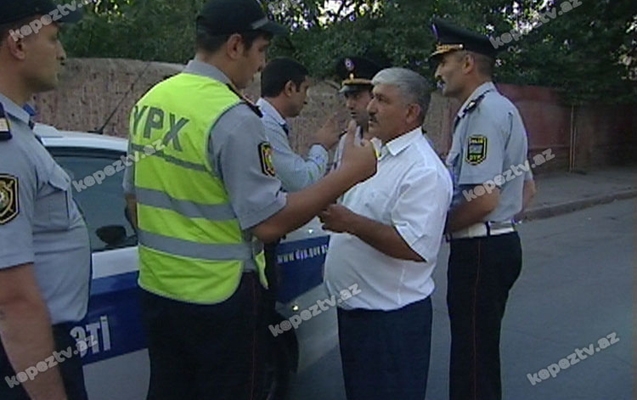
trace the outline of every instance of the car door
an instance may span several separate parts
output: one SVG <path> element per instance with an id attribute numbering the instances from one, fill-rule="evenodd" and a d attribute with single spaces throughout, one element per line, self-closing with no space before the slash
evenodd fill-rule
<path id="1" fill-rule="evenodd" d="M 149 375 L 148 359 L 137 295 L 138 262 L 135 232 L 125 215 L 125 203 L 122 186 L 123 171 L 107 176 L 100 182 L 85 178 L 108 175 L 102 173 L 109 167 L 118 165 L 124 152 L 94 148 L 62 147 L 58 144 L 48 147 L 52 155 L 71 177 L 74 197 L 87 222 L 93 257 L 93 271 L 88 316 L 73 331 L 76 339 L 83 340 L 92 335 L 97 342 L 83 353 L 85 378 L 90 400 L 140 400 L 146 397 Z M 304 227 L 287 235 L 278 248 L 278 258 L 281 280 L 279 295 L 281 318 L 288 318 L 299 309 L 307 309 L 319 299 L 323 299 L 326 295 L 322 286 L 324 261 L 329 237 L 321 228 L 319 220 L 315 219 Z M 335 311 L 331 310 L 292 334 L 297 337 L 285 346 L 290 348 L 284 351 L 295 359 L 274 367 L 283 370 L 296 366 L 301 370 L 312 364 L 337 345 L 336 336 Z M 287 372 L 278 371 L 267 378 L 270 391 L 264 398 L 278 398 L 278 385 L 285 391 Z M 278 376 L 281 382 L 270 382 L 273 376 Z"/>
<path id="2" fill-rule="evenodd" d="M 122 186 L 123 170 L 91 186 L 80 185 L 79 181 L 86 182 L 85 178 L 116 164 L 124 152 L 107 150 L 66 147 L 48 147 L 51 154 L 70 176 L 72 181 L 74 199 L 85 218 L 89 231 L 93 265 L 88 316 L 71 331 L 77 340 L 82 340 L 89 336 L 94 337 L 93 345 L 82 353 L 88 394 L 92 400 L 110 400 L 114 398 L 125 400 L 140 400 L 146 396 L 149 369 L 145 340 L 142 329 L 138 295 L 137 239 L 133 228 L 125 213 L 125 203 Z"/>

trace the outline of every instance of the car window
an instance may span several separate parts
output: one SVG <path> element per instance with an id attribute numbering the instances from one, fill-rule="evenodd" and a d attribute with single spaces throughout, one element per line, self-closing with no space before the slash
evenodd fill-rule
<path id="1" fill-rule="evenodd" d="M 50 148 L 50 152 L 59 164 L 67 171 L 72 181 L 73 196 L 85 218 L 89 231 L 92 251 L 100 251 L 137 245 L 137 239 L 133 228 L 125 213 L 126 205 L 122 187 L 123 171 L 117 171 L 112 176 L 94 175 L 95 173 L 104 172 L 107 166 L 116 166 L 115 162 L 124 154 L 120 152 L 96 151 L 88 149 L 68 149 Z M 119 240 L 108 243 L 98 237 L 98 230 L 108 227 L 118 226 L 124 228 L 126 234 Z M 88 186 L 94 179 L 86 177 L 106 176 L 100 184 L 96 182 L 92 185 Z M 109 172 L 113 172 L 112 168 Z"/>

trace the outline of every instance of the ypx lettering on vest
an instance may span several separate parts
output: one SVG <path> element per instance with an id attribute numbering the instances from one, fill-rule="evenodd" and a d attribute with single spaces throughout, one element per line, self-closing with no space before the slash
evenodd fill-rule
<path id="1" fill-rule="evenodd" d="M 160 108 L 144 106 L 140 109 L 139 106 L 135 106 L 133 112 L 133 134 L 135 134 L 144 115 L 146 116 L 143 132 L 143 137 L 147 139 L 151 138 L 153 130 L 164 130 L 168 127 L 168 131 L 163 136 L 163 144 L 167 145 L 171 142 L 175 151 L 181 152 L 182 148 L 179 141 L 178 134 L 190 121 L 186 118 L 178 116 L 174 114 L 165 112 Z"/>

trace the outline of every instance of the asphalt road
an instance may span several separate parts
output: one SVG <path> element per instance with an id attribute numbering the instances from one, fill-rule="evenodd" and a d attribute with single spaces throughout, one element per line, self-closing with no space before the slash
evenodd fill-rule
<path id="1" fill-rule="evenodd" d="M 519 400 L 633 400 L 633 377 L 637 376 L 637 365 L 634 351 L 633 305 L 637 297 L 634 272 L 636 261 L 637 200 L 626 200 L 587 209 L 566 215 L 528 223 L 520 227 L 524 253 L 523 273 L 512 291 L 503 325 L 502 340 L 502 366 L 504 399 Z M 448 247 L 444 246 L 435 275 L 437 289 L 434 295 L 434 325 L 431 362 L 427 400 L 446 400 L 448 396 L 449 327 L 445 301 Z M 338 349 L 334 348 L 294 378 L 290 400 L 345 400 Z"/>

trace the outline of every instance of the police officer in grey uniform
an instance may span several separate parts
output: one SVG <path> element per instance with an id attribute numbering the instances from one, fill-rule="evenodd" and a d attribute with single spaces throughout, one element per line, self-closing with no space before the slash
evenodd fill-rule
<path id="1" fill-rule="evenodd" d="M 338 143 L 339 137 L 339 132 L 335 115 L 328 119 L 320 129 L 310 138 L 313 142 L 308 151 L 307 157 L 303 157 L 292 150 L 290 143 L 290 129 L 288 125 L 288 119 L 298 117 L 307 103 L 307 92 L 311 85 L 308 70 L 304 65 L 292 59 L 281 57 L 269 61 L 261 74 L 261 97 L 256 103 L 263 115 L 262 119 L 268 139 L 272 145 L 273 153 L 273 163 L 284 190 L 288 192 L 298 191 L 313 184 L 325 175 L 329 158 L 328 151 Z"/>
<path id="2" fill-rule="evenodd" d="M 342 94 L 345 100 L 345 105 L 352 119 L 356 122 L 357 128 L 356 140 L 366 139 L 371 141 L 373 137 L 369 133 L 369 115 L 367 111 L 367 107 L 372 98 L 372 92 L 373 86 L 371 82 L 372 78 L 380 71 L 385 68 L 389 68 L 390 64 L 382 54 L 374 54 L 370 52 L 366 52 L 363 56 L 350 56 L 339 59 L 336 64 L 335 70 L 337 75 L 342 81 L 339 93 Z M 334 155 L 333 168 L 337 168 L 341 158 L 343 149 L 344 139 L 341 138 Z"/>
<path id="3" fill-rule="evenodd" d="M 325 123 L 312 137 L 313 142 L 308 151 L 307 158 L 295 153 L 290 144 L 290 130 L 287 119 L 297 117 L 307 103 L 307 92 L 310 86 L 309 72 L 305 66 L 293 59 L 282 57 L 270 60 L 261 73 L 261 97 L 256 103 L 260 110 L 267 138 L 272 147 L 272 158 L 273 164 L 284 191 L 291 192 L 301 190 L 315 183 L 325 175 L 329 158 L 328 151 L 339 141 L 339 133 L 335 115 L 328 119 Z M 276 252 L 279 241 L 264 244 L 266 263 L 266 273 L 269 287 L 266 296 L 266 301 L 275 321 L 279 318 L 275 311 L 279 271 Z"/>
<path id="4" fill-rule="evenodd" d="M 450 400 L 493 400 L 502 398 L 499 351 L 501 324 L 509 292 L 521 272 L 522 256 L 520 240 L 513 221 L 514 216 L 522 210 L 524 177 L 530 177 L 527 155 L 527 134 L 518 110 L 511 102 L 499 93 L 492 81 L 496 52 L 487 37 L 464 30 L 442 20 L 435 20 L 433 26 L 439 43 L 431 59 L 438 63 L 435 75 L 445 96 L 457 99 L 462 105 L 455 119 L 452 146 L 447 159 L 454 180 L 454 198 L 449 212 L 446 230 L 451 248 L 448 270 L 448 303 L 452 337 L 450 367 Z"/>
<path id="5" fill-rule="evenodd" d="M 351 187 L 376 173 L 376 157 L 370 143 L 354 146 L 354 132 L 349 132 L 342 168 L 329 174 L 308 188 L 292 193 L 283 193 L 273 165 L 270 148 L 259 110 L 238 92 L 247 87 L 256 73 L 264 68 L 266 51 L 274 34 L 284 33 L 286 29 L 268 20 L 258 0 L 208 0 L 197 20 L 196 54 L 182 73 L 195 75 L 223 84 L 241 99 L 240 103 L 224 112 L 209 130 L 181 131 L 182 140 L 203 138 L 208 140 L 208 157 L 213 174 L 221 180 L 230 202 L 233 219 L 237 219 L 244 235 L 244 241 L 255 244 L 273 242 L 308 222 Z M 263 289 L 255 272 L 256 264 L 251 260 L 246 262 L 238 288 L 227 300 L 212 304 L 193 304 L 142 291 L 142 315 L 148 339 L 151 370 L 148 400 L 215 399 L 250 400 L 259 398 L 264 380 L 263 343 L 269 331 L 263 323 Z M 138 202 L 143 200 L 133 178 L 139 165 L 127 167 L 123 185 L 134 221 Z M 176 102 L 184 95 L 174 91 Z"/>
<path id="6" fill-rule="evenodd" d="M 3 0 L 0 6 L 0 139 L 0 400 L 54 399 L 86 399 L 81 358 L 68 352 L 69 347 L 76 350 L 76 343 L 70 334 L 73 324 L 83 319 L 87 311 L 90 274 L 90 246 L 86 225 L 71 196 L 71 179 L 52 158 L 34 134 L 29 114 L 23 108 L 35 93 L 50 90 L 57 86 L 59 73 L 66 56 L 58 39 L 59 23 L 76 21 L 81 15 L 64 10 L 63 14 L 48 0 Z M 63 18 L 48 24 L 41 23 L 43 15 L 58 15 Z"/>

